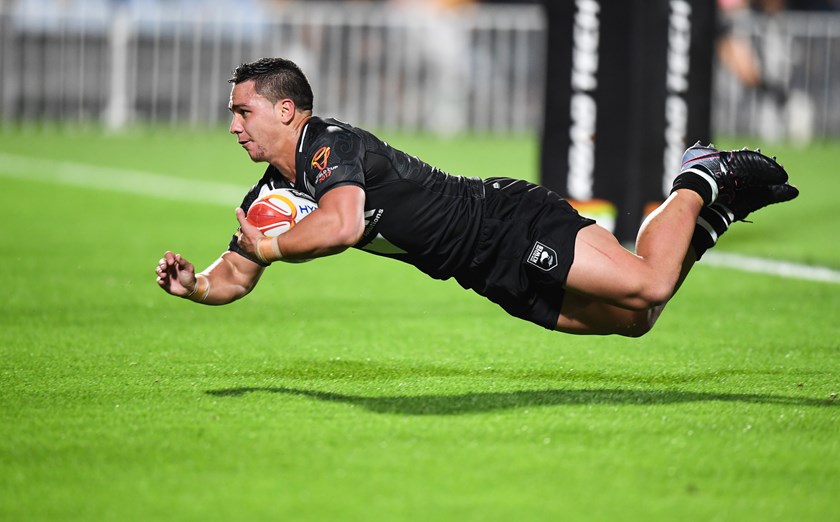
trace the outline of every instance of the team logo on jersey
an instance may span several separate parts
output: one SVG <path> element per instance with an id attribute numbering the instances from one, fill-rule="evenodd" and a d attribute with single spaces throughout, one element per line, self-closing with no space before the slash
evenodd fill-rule
<path id="1" fill-rule="evenodd" d="M 319 171 L 323 171 L 327 169 L 328 161 L 330 154 L 330 147 L 326 146 L 322 146 L 314 155 L 311 164 L 312 168 Z"/>
<path id="2" fill-rule="evenodd" d="M 337 166 L 328 167 L 328 163 L 331 149 L 327 146 L 319 148 L 312 158 L 311 166 L 317 173 L 315 179 L 315 184 L 317 185 L 322 183 L 328 179 L 331 176 L 332 172 L 338 168 Z"/>
<path id="3" fill-rule="evenodd" d="M 556 267 L 558 263 L 556 252 L 551 248 L 538 241 L 536 241 L 528 257 L 527 262 L 544 271 L 549 271 Z"/>

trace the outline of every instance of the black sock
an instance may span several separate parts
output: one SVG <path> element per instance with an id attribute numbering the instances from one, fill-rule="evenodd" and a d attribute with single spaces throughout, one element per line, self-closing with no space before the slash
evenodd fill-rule
<path id="1" fill-rule="evenodd" d="M 690 168 L 680 173 L 675 179 L 672 186 L 671 193 L 679 189 L 689 189 L 694 191 L 700 195 L 704 201 L 704 206 L 707 206 L 714 202 L 717 197 L 717 184 L 712 176 L 701 168 Z"/>
<path id="2" fill-rule="evenodd" d="M 728 228 L 733 221 L 734 217 L 730 210 L 722 205 L 713 205 L 702 208 L 698 217 L 691 243 L 695 250 L 698 261 L 706 251 L 715 245 L 718 239 Z"/>

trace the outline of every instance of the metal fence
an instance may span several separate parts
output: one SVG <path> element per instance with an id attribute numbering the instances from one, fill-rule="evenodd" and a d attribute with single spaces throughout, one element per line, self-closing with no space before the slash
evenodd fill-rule
<path id="1" fill-rule="evenodd" d="M 840 13 L 810 12 L 788 12 L 775 16 L 750 15 L 735 19 L 733 32 L 752 44 L 760 64 L 765 82 L 769 85 L 769 89 L 746 88 L 727 70 L 718 65 L 713 98 L 713 124 L 715 134 L 746 134 L 762 136 L 767 140 L 784 139 L 799 141 L 840 136 Z"/>
<path id="2" fill-rule="evenodd" d="M 185 0 L 165 4 L 155 0 L 64 2 L 53 0 L 27 0 L 0 2 L 0 125 L 32 120 L 71 123 L 102 122 L 112 128 L 147 122 L 205 126 L 226 123 L 227 79 L 235 65 L 264 56 L 285 56 L 299 63 L 311 78 L 316 99 L 316 111 L 374 128 L 445 133 L 468 131 L 504 133 L 539 130 L 542 120 L 545 56 L 545 23 L 540 6 L 481 5 L 459 10 L 433 10 L 422 3 L 406 5 L 370 2 L 299 2 L 263 3 L 258 0 L 239 0 L 232 9 L 212 9 L 217 4 Z M 737 21 L 736 31 L 753 41 L 766 71 L 786 94 L 781 98 L 744 87 L 723 69 L 716 72 L 713 121 L 715 134 L 747 134 L 804 139 L 840 136 L 840 15 L 787 13 L 774 19 L 753 15 Z"/>
<path id="3" fill-rule="evenodd" d="M 397 7 L 374 3 L 289 3 L 274 6 L 260 4 L 228 11 L 173 9 L 132 9 L 130 4 L 103 4 L 101 9 L 85 13 L 55 11 L 49 15 L 12 8 L 0 13 L 0 118 L 7 121 L 39 119 L 82 122 L 101 119 L 113 128 L 136 122 L 186 122 L 193 125 L 216 124 L 227 119 L 226 103 L 229 87 L 226 82 L 235 65 L 264 56 L 283 56 L 295 60 L 311 78 L 316 99 L 316 110 L 364 125 L 382 128 L 455 132 L 470 130 L 500 132 L 531 130 L 542 109 L 544 22 L 539 7 L 484 6 L 469 10 L 437 11 L 424 7 Z"/>

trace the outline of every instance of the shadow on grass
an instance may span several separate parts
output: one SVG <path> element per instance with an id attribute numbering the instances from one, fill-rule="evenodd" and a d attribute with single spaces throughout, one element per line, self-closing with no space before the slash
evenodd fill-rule
<path id="1" fill-rule="evenodd" d="M 224 397 L 238 397 L 254 393 L 271 393 L 306 397 L 323 401 L 356 405 L 377 413 L 412 415 L 455 415 L 540 406 L 585 405 L 656 405 L 695 402 L 732 402 L 797 406 L 831 407 L 839 405 L 837 400 L 751 394 L 724 394 L 691 392 L 668 390 L 627 390 L 613 389 L 591 390 L 559 390 L 555 389 L 494 393 L 490 392 L 453 395 L 434 395 L 370 397 L 281 387 L 242 387 L 207 391 L 209 395 Z"/>

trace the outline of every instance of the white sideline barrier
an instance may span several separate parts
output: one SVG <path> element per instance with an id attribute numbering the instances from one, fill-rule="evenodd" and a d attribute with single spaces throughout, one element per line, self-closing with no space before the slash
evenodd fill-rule
<path id="1" fill-rule="evenodd" d="M 367 2 L 263 2 L 256 0 L 201 2 L 197 0 L 62 1 L 58 0 L 0 1 L 0 125 L 31 121 L 52 121 L 71 124 L 101 122 L 114 129 L 135 123 L 167 123 L 192 126 L 220 125 L 226 122 L 227 79 L 235 65 L 264 56 L 286 56 L 300 63 L 312 80 L 318 112 L 372 128 L 452 134 L 464 131 L 497 133 L 538 132 L 542 123 L 546 26 L 540 5 L 481 5 L 444 11 L 395 3 Z M 717 70 L 713 104 L 713 132 L 717 135 L 757 135 L 766 143 L 780 138 L 802 141 L 840 136 L 840 13 L 785 13 L 774 18 L 751 15 L 738 20 L 734 29 L 753 43 L 771 80 L 789 93 L 783 104 L 740 85 L 728 72 Z"/>

